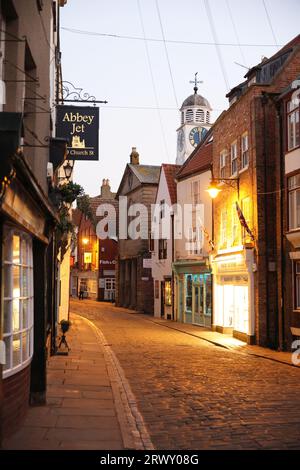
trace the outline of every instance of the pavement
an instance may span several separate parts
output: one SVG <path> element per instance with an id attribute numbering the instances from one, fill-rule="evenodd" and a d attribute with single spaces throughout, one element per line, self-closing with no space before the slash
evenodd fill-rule
<path id="1" fill-rule="evenodd" d="M 206 331 L 191 325 L 181 325 L 174 322 L 157 320 L 150 316 L 115 307 L 110 304 L 86 300 L 83 304 L 72 300 L 71 309 L 86 317 L 101 330 L 125 374 L 153 445 L 155 449 L 211 449 L 300 449 L 300 369 L 283 361 L 280 353 L 270 358 L 266 356 L 277 352 L 265 349 L 266 357 L 260 355 L 260 349 L 254 350 L 241 342 L 239 349 L 230 343 L 226 347 L 214 344 L 219 334 L 203 338 L 197 335 L 207 335 Z"/>
<path id="2" fill-rule="evenodd" d="M 67 335 L 67 340 L 70 350 L 68 355 L 56 355 L 49 358 L 47 378 L 47 402 L 45 406 L 30 407 L 22 427 L 11 437 L 3 441 L 3 449 L 16 450 L 94 450 L 152 449 L 152 444 L 144 428 L 143 420 L 137 411 L 135 401 L 131 394 L 130 388 L 126 381 L 100 331 L 89 321 L 77 315 L 70 315 L 71 327 Z M 67 350 L 62 346 L 62 353 Z"/>

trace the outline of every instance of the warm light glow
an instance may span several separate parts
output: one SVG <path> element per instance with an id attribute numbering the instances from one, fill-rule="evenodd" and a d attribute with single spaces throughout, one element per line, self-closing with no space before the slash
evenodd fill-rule
<path id="1" fill-rule="evenodd" d="M 87 245 L 89 242 L 90 241 L 86 238 L 83 238 L 82 241 L 83 245 Z"/>
<path id="2" fill-rule="evenodd" d="M 221 190 L 217 187 L 217 183 L 215 181 L 211 181 L 211 182 L 208 189 L 206 190 L 209 194 L 212 199 L 216 198 Z"/>

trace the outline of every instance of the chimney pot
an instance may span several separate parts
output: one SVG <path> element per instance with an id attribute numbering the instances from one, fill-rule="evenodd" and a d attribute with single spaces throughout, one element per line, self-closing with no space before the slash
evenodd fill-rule
<path id="1" fill-rule="evenodd" d="M 136 149 L 136 147 L 132 147 L 132 151 L 130 155 L 130 163 L 134 165 L 139 165 L 139 154 Z"/>

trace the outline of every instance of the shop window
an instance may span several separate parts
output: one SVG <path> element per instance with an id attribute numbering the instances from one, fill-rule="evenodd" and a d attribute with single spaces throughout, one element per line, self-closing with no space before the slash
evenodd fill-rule
<path id="1" fill-rule="evenodd" d="M 186 299 L 185 302 L 186 311 L 191 312 L 192 310 L 192 275 L 185 275 L 186 286 L 185 287 L 186 292 L 185 299 Z"/>
<path id="2" fill-rule="evenodd" d="M 171 280 L 165 280 L 165 305 L 167 306 L 171 306 L 172 302 L 172 295 Z"/>
<path id="3" fill-rule="evenodd" d="M 295 310 L 300 310 L 300 263 L 298 260 L 294 265 L 294 289 L 295 293 L 294 298 L 294 306 Z"/>
<path id="4" fill-rule="evenodd" d="M 249 165 L 249 152 L 248 137 L 248 133 L 244 133 L 241 140 L 241 149 L 242 153 L 241 164 L 241 168 L 244 169 L 248 167 Z"/>
<path id="5" fill-rule="evenodd" d="M 299 116 L 299 102 L 296 100 L 292 100 L 287 103 L 287 121 L 288 147 L 288 151 L 300 146 L 300 139 Z"/>
<path id="6" fill-rule="evenodd" d="M 237 142 L 234 142 L 231 146 L 231 176 L 235 176 L 237 174 L 238 168 L 237 148 Z"/>
<path id="7" fill-rule="evenodd" d="M 3 258 L 2 271 L 3 269 L 3 308 L 4 312 L 3 333 L 3 339 L 5 344 L 6 356 L 6 362 L 4 365 L 4 378 L 17 372 L 29 364 L 33 354 L 33 266 L 32 245 L 31 238 L 25 233 L 9 228 L 5 228 L 4 233 Z"/>
<path id="8" fill-rule="evenodd" d="M 167 259 L 167 240 L 165 239 L 159 239 L 159 259 Z"/>
<path id="9" fill-rule="evenodd" d="M 289 229 L 291 230 L 295 229 L 300 228 L 300 174 L 288 178 L 288 197 Z"/>

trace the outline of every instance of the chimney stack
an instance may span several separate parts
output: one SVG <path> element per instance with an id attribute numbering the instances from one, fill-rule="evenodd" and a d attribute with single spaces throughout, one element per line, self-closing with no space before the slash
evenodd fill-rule
<path id="1" fill-rule="evenodd" d="M 110 199 L 112 196 L 111 190 L 109 182 L 109 179 L 104 179 L 102 180 L 101 193 L 101 197 L 106 199 Z"/>
<path id="2" fill-rule="evenodd" d="M 130 155 L 130 163 L 134 165 L 139 165 L 139 154 L 136 150 L 136 147 L 132 147 L 132 151 Z"/>

